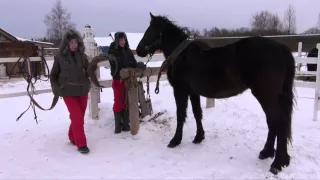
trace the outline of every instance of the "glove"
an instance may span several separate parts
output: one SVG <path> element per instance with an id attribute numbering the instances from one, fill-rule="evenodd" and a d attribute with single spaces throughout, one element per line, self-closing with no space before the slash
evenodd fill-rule
<path id="1" fill-rule="evenodd" d="M 146 65 L 142 62 L 137 62 L 136 67 L 137 68 L 143 70 L 147 69 L 146 68 Z"/>

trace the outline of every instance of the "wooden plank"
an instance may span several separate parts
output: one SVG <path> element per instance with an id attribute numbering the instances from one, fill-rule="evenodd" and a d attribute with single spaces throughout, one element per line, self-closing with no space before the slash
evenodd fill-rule
<path id="1" fill-rule="evenodd" d="M 315 71 L 296 71 L 296 76 L 302 76 L 307 75 L 305 76 L 311 75 L 315 75 L 318 73 Z"/>
<path id="2" fill-rule="evenodd" d="M 18 61 L 19 59 L 19 57 L 9 57 L 7 58 L 0 58 L 0 63 L 14 63 Z M 41 57 L 29 57 L 30 61 L 32 62 L 41 61 Z M 54 57 L 52 56 L 46 56 L 44 57 L 46 61 L 49 61 L 54 60 Z M 23 60 L 24 59 L 20 60 L 22 62 Z"/>
<path id="3" fill-rule="evenodd" d="M 298 63 L 304 63 L 313 64 L 317 64 L 317 59 L 319 58 L 315 57 L 307 57 L 309 58 L 303 57 L 295 57 L 295 62 Z"/>
<path id="4" fill-rule="evenodd" d="M 298 81 L 294 81 L 294 86 L 297 87 L 312 88 L 316 88 L 316 83 L 314 82 Z"/>
<path id="5" fill-rule="evenodd" d="M 0 94 L 0 99 L 10 98 L 23 96 L 27 96 L 29 94 L 26 91 L 24 92 L 18 92 L 7 94 Z M 51 87 L 50 89 L 37 90 L 33 91 L 36 92 L 33 94 L 37 95 L 47 93 L 53 92 L 52 91 Z"/>
<path id="6" fill-rule="evenodd" d="M 144 76 L 154 76 L 158 75 L 160 68 L 161 67 L 149 67 L 144 70 L 139 69 L 135 69 L 136 75 L 138 78 L 143 72 L 144 74 Z M 127 79 L 129 76 L 129 70 L 133 69 L 135 68 L 125 68 L 127 69 L 123 69 L 120 71 L 120 75 L 122 79 Z M 162 72 L 162 74 L 164 74 L 167 72 Z"/>
<path id="7" fill-rule="evenodd" d="M 25 96 L 27 95 L 27 92 L 14 92 L 16 93 L 0 94 L 0 99 L 16 97 Z M 112 80 L 102 80 L 104 81 L 99 81 L 101 85 L 102 85 L 107 88 L 110 88 L 112 84 Z M 51 88 L 47 89 L 39 90 L 35 90 L 35 95 L 41 94 L 48 93 L 52 92 Z M 156 80 L 156 78 L 151 78 L 151 76 L 149 82 L 155 82 Z M 166 80 L 166 76 L 162 77 L 161 77 L 160 81 Z M 144 78 L 140 80 L 143 82 L 146 82 L 146 79 Z"/>

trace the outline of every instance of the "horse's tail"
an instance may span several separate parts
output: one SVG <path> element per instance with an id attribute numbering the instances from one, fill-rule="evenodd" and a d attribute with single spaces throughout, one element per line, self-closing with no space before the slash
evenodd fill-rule
<path id="1" fill-rule="evenodd" d="M 87 71 L 88 71 L 88 74 L 92 82 L 95 86 L 103 88 L 102 87 L 104 86 L 101 86 L 97 78 L 96 73 L 95 73 L 98 67 L 98 63 L 105 61 L 110 63 L 108 65 L 114 64 L 116 70 L 114 71 L 117 71 L 117 63 L 115 57 L 108 54 L 102 54 L 93 58 L 91 62 L 89 63 Z"/>
<path id="2" fill-rule="evenodd" d="M 295 60 L 290 50 L 286 50 L 286 52 L 290 53 L 290 54 L 287 59 L 286 66 L 286 73 L 282 89 L 282 93 L 280 97 L 280 103 L 283 110 L 285 116 L 286 134 L 286 135 L 288 142 L 292 144 L 292 116 L 294 104 L 296 102 L 294 94 L 294 88 L 295 68 Z"/>

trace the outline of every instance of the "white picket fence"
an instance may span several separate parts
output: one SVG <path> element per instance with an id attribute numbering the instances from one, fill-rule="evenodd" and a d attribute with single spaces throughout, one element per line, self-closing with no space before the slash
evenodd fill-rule
<path id="1" fill-rule="evenodd" d="M 318 57 L 312 57 L 306 58 L 308 57 L 302 57 L 302 43 L 300 42 L 298 46 L 298 56 L 296 57 L 295 58 L 296 63 L 298 64 L 298 68 L 296 72 L 296 77 L 299 76 L 316 76 L 316 82 L 309 82 L 299 81 L 295 81 L 295 87 L 300 87 L 313 88 L 315 89 L 314 102 L 313 120 L 316 121 L 319 109 L 320 85 L 320 53 L 318 53 Z M 305 63 L 312 64 L 317 64 L 317 70 L 316 72 L 308 71 L 300 71 L 300 68 L 302 64 L 307 64 Z M 318 43 L 317 46 L 316 46 L 319 52 L 320 47 L 320 43 Z"/>
<path id="2" fill-rule="evenodd" d="M 320 85 L 320 68 L 317 68 L 317 72 L 299 71 L 296 72 L 296 76 L 312 75 L 316 76 L 316 83 L 312 82 L 295 81 L 295 87 L 302 87 L 315 88 L 314 112 L 313 117 L 313 121 L 317 120 L 317 113 L 319 109 L 319 101 L 320 91 L 319 93 Z M 92 119 L 99 119 L 99 109 L 98 105 L 101 101 L 100 96 L 100 88 L 95 87 L 92 83 L 92 88 L 90 89 L 89 98 L 89 114 Z M 90 60 L 99 54 L 98 48 L 95 42 L 93 34 L 91 29 L 85 27 L 85 32 L 84 43 L 86 47 L 86 52 L 85 52 L 88 56 Z M 298 52 L 298 57 L 295 57 L 296 64 L 297 62 L 300 68 L 300 65 L 305 63 L 316 64 L 319 66 L 320 60 L 318 62 L 317 59 L 320 59 L 320 52 L 318 58 L 307 58 L 301 57 L 302 43 L 299 43 Z M 7 98 L 22 96 L 27 95 L 27 92 L 19 92 L 15 93 L 5 94 L 0 94 L 0 99 Z M 0 58 L 0 63 L 12 62 L 16 62 L 19 58 L 17 57 L 15 58 L 12 57 L 8 58 Z M 214 107 L 215 103 L 214 99 L 206 98 L 206 108 Z M 107 88 L 111 87 L 111 80 L 103 80 L 105 81 L 100 81 L 101 85 Z M 51 89 L 45 89 L 43 90 L 37 90 L 34 92 L 36 95 L 46 93 L 52 92 Z M 105 67 L 109 68 L 108 62 L 98 63 L 98 67 Z M 41 57 L 30 57 L 30 61 L 41 61 Z M 44 58 L 48 61 L 53 60 L 53 56 L 49 56 Z M 96 73 L 99 80 L 100 78 L 100 68 L 98 68 Z M 140 61 L 145 62 L 147 58 L 136 58 Z M 151 77 L 149 82 L 154 82 L 157 78 Z M 166 80 L 165 74 L 160 80 Z M 162 61 L 163 59 L 157 57 L 158 61 Z M 317 48 L 320 49 L 320 44 L 317 44 Z M 142 78 L 142 81 L 145 81 L 145 78 Z M 151 60 L 155 61 L 156 59 Z"/>

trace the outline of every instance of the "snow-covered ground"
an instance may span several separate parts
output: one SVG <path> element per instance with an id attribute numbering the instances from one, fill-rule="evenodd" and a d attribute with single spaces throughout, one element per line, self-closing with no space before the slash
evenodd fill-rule
<path id="1" fill-rule="evenodd" d="M 0 113 L 2 117 L 0 123 L 0 140 L 1 144 L 0 157 L 0 179 L 141 179 L 320 179 L 320 121 L 312 121 L 314 89 L 297 88 L 296 96 L 298 96 L 293 119 L 293 146 L 289 146 L 289 153 L 292 157 L 291 165 L 275 176 L 268 172 L 273 159 L 263 160 L 258 160 L 258 155 L 265 142 L 267 134 L 267 128 L 265 116 L 259 104 L 249 91 L 235 97 L 216 101 L 216 108 L 205 109 L 205 98 L 201 98 L 204 116 L 203 121 L 206 137 L 202 144 L 196 145 L 191 142 L 195 135 L 196 129 L 195 121 L 189 104 L 187 121 L 184 128 L 183 144 L 173 149 L 166 147 L 175 132 L 176 122 L 175 112 L 176 108 L 171 86 L 165 81 L 161 81 L 160 94 L 154 94 L 155 83 L 150 83 L 150 89 L 154 112 L 165 111 L 167 112 L 154 121 L 142 123 L 138 139 L 132 137 L 129 133 L 113 134 L 114 127 L 112 107 L 113 95 L 111 88 L 104 89 L 101 96 L 100 111 L 100 120 L 93 120 L 86 116 L 85 127 L 88 143 L 91 152 L 87 155 L 80 154 L 68 141 L 67 132 L 70 123 L 69 116 L 63 100 L 59 101 L 56 107 L 50 111 L 37 110 L 39 124 L 36 124 L 32 110 L 30 110 L 16 123 L 16 119 L 29 105 L 28 97 L 19 97 L 0 100 Z M 21 91 L 25 91 L 26 85 L 25 81 L 17 81 L 6 83 L 0 83 L 0 90 L 1 94 Z M 51 104 L 52 93 L 38 95 L 36 98 L 42 106 L 47 107 Z M 37 89 L 49 88 L 49 82 L 38 82 Z M 109 77 L 109 71 L 102 68 L 102 79 Z M 160 62 L 150 63 L 150 66 L 157 66 Z"/>

